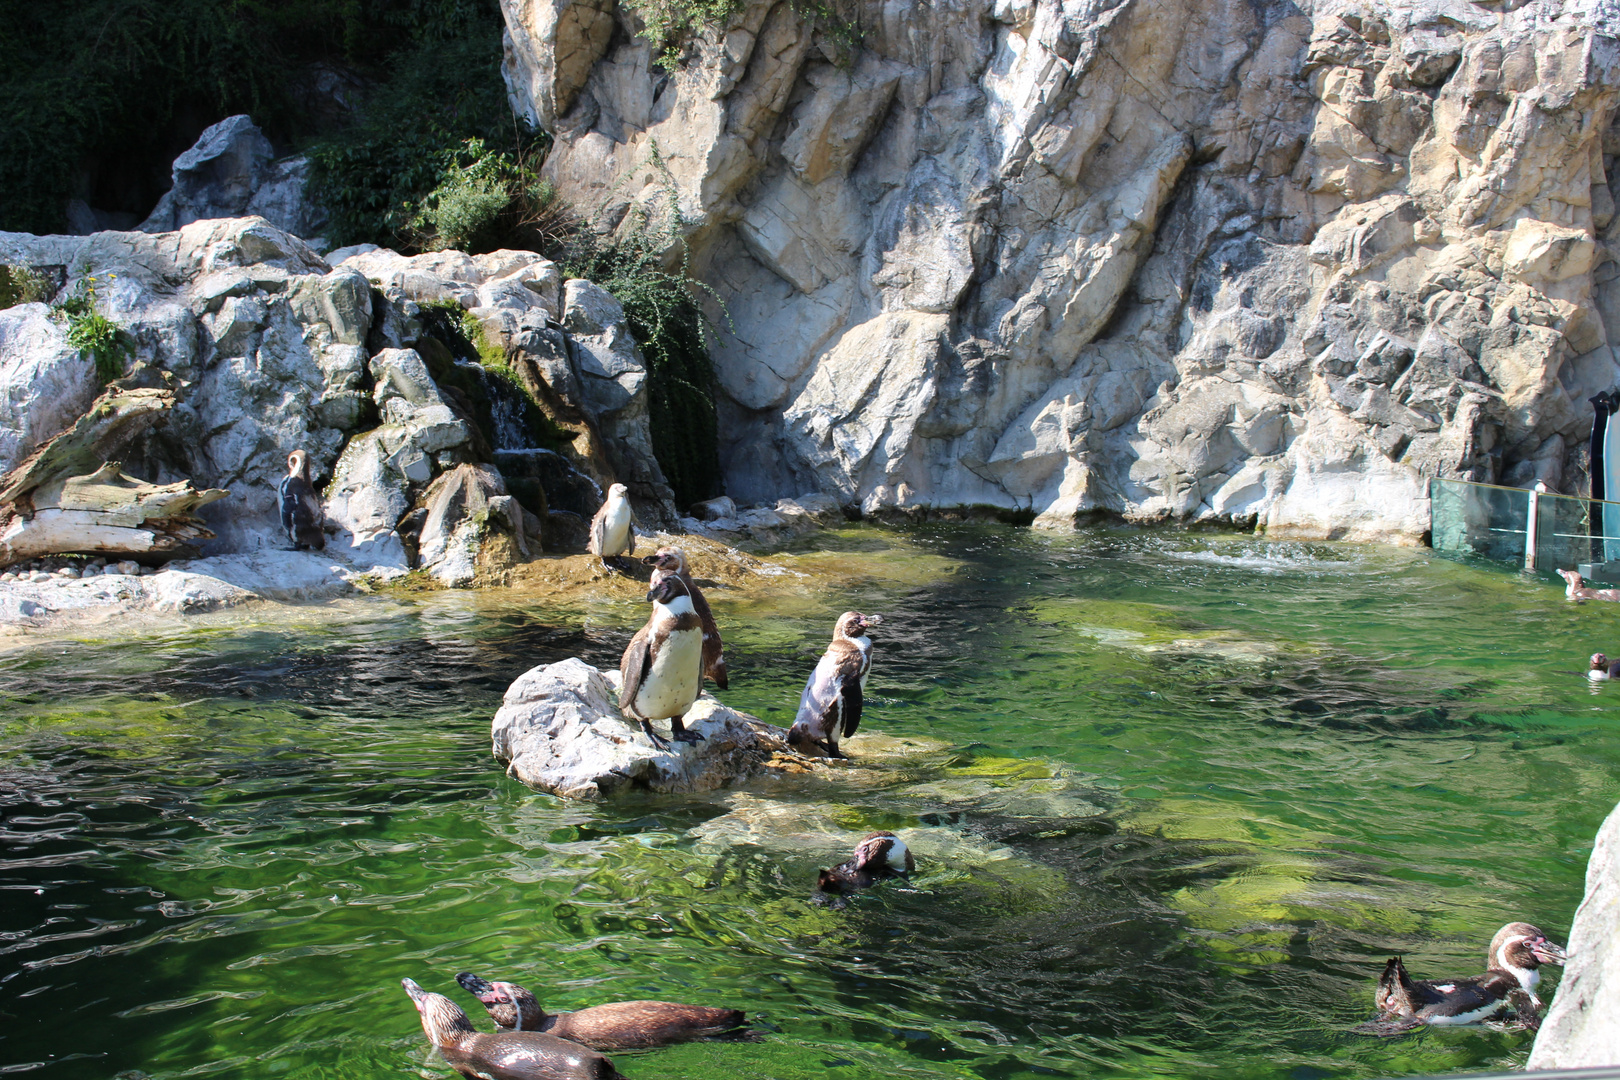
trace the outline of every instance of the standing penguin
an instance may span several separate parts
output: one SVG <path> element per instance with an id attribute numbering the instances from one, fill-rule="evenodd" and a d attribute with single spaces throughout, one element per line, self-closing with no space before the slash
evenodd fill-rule
<path id="1" fill-rule="evenodd" d="M 670 718 L 673 740 L 696 743 L 704 737 L 683 727 L 682 718 L 700 694 L 703 671 L 703 636 L 701 624 L 685 585 L 678 576 L 668 575 L 651 588 L 648 595 L 654 609 L 646 625 L 634 635 L 621 660 L 620 711 L 640 721 L 643 730 L 656 747 L 667 750 L 670 744 L 652 730 L 649 720 Z"/>
<path id="2" fill-rule="evenodd" d="M 838 618 L 832 641 L 811 675 L 802 694 L 796 719 L 788 735 L 788 743 L 794 747 L 814 743 L 832 757 L 846 758 L 838 747 L 839 737 L 851 737 L 856 731 L 861 717 L 864 689 L 872 658 L 872 642 L 867 633 L 869 627 L 882 623 L 882 616 L 845 612 Z"/>
<path id="3" fill-rule="evenodd" d="M 291 452 L 288 458 L 288 474 L 279 484 L 280 514 L 282 526 L 297 551 L 309 547 L 320 551 L 325 545 L 324 510 L 310 480 L 308 456 L 302 449 Z"/>
<path id="4" fill-rule="evenodd" d="M 628 490 L 625 485 L 616 483 L 610 486 L 604 503 L 592 519 L 589 527 L 588 550 L 599 557 L 606 567 L 608 558 L 626 554 L 633 557 L 635 547 L 634 516 L 628 497 Z"/>
<path id="5" fill-rule="evenodd" d="M 643 563 L 655 567 L 650 584 L 656 586 L 666 574 L 679 577 L 686 588 L 702 626 L 703 638 L 703 673 L 722 690 L 728 689 L 727 669 L 721 637 L 709 606 L 701 590 L 693 583 L 684 551 L 679 547 L 661 546 L 653 556 L 645 557 Z"/>

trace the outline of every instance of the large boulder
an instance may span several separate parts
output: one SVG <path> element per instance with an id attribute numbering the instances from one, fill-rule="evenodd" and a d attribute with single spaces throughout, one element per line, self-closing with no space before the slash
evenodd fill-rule
<path id="1" fill-rule="evenodd" d="M 704 737 L 699 743 L 675 742 L 668 751 L 653 747 L 637 724 L 622 716 L 616 703 L 616 672 L 606 675 L 583 661 L 572 657 L 559 663 L 536 667 L 523 674 L 510 686 L 492 723 L 493 755 L 507 765 L 509 775 L 536 789 L 569 798 L 596 799 L 636 788 L 662 793 L 705 791 L 731 786 L 766 772 L 773 756 L 786 751 L 785 731 L 726 707 L 705 694 L 684 717 L 685 726 Z"/>
<path id="2" fill-rule="evenodd" d="M 1620 1065 L 1620 806 L 1611 812 L 1598 831 L 1587 868 L 1585 897 L 1575 916 L 1568 940 L 1569 960 L 1555 997 L 1538 1034 L 1526 1066 L 1530 1070 L 1573 1069 Z"/>
<path id="3" fill-rule="evenodd" d="M 174 160 L 171 187 L 139 229 L 148 233 L 170 232 L 198 220 L 258 216 L 295 235 L 313 238 L 325 224 L 325 212 L 305 196 L 309 169 L 308 160 L 301 157 L 277 161 L 271 142 L 246 114 L 229 117 L 205 129 L 194 145 Z"/>

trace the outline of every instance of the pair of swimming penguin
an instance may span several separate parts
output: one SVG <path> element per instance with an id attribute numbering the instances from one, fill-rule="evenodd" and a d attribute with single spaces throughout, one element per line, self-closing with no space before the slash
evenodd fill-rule
<path id="1" fill-rule="evenodd" d="M 670 742 L 652 730 L 650 720 L 669 719 L 672 741 L 698 743 L 703 736 L 685 728 L 682 718 L 698 698 L 705 676 L 725 691 L 728 681 L 722 638 L 703 593 L 692 580 L 684 551 L 667 545 L 641 561 L 654 569 L 647 598 L 654 606 L 647 622 L 634 636 L 621 659 L 620 707 L 626 716 L 636 719 L 651 742 L 660 749 L 670 749 Z M 838 740 L 854 735 L 860 722 L 873 650 L 869 629 L 882 623 L 882 616 L 845 611 L 836 622 L 832 640 L 806 683 L 787 742 L 796 748 L 818 747 L 829 756 L 843 758 Z M 635 554 L 634 520 L 625 485 L 613 484 L 590 526 L 589 550 L 603 560 Z"/>

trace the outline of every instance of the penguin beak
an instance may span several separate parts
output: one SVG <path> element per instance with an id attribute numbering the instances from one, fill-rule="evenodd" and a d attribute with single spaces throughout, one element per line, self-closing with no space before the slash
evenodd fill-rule
<path id="1" fill-rule="evenodd" d="M 867 625 L 878 625 L 883 623 L 884 618 L 881 614 L 865 615 L 864 620 Z"/>
<path id="2" fill-rule="evenodd" d="M 1568 955 L 1565 949 L 1544 938 L 1534 940 L 1530 944 L 1530 948 L 1534 956 L 1543 963 L 1548 963 L 1562 966 L 1567 962 Z"/>
<path id="3" fill-rule="evenodd" d="M 425 993 L 419 985 L 409 978 L 403 978 L 401 983 L 407 993 L 412 999 L 419 1011 L 423 1008 Z"/>
<path id="4" fill-rule="evenodd" d="M 463 972 L 455 976 L 457 983 L 465 990 L 475 996 L 481 996 L 494 990 L 493 984 L 471 973 Z"/>
<path id="5" fill-rule="evenodd" d="M 650 556 L 645 556 L 640 560 L 643 565 L 654 566 L 658 566 L 659 556 L 655 555 L 648 555 Z"/>
<path id="6" fill-rule="evenodd" d="M 649 602 L 655 601 L 657 594 L 657 589 L 650 589 L 646 595 L 646 600 Z"/>

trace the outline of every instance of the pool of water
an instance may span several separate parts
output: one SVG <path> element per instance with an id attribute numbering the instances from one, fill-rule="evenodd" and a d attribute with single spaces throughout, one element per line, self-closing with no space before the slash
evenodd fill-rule
<path id="1" fill-rule="evenodd" d="M 841 609 L 885 614 L 857 756 L 867 729 L 913 744 L 860 768 L 733 792 L 566 804 L 509 781 L 489 755 L 489 721 L 507 684 L 528 667 L 574 655 L 612 667 L 645 608 L 621 599 L 558 610 L 511 591 L 374 600 L 218 621 L 154 635 L 49 641 L 0 654 L 0 1071 L 46 1078 L 228 1076 L 323 1078 L 453 1075 L 427 1048 L 400 977 L 476 1007 L 452 982 L 463 969 L 528 985 L 553 1009 L 650 997 L 747 1008 L 764 1037 L 614 1056 L 626 1076 L 644 1078 L 1222 1076 L 1308 1080 L 1522 1065 L 1530 1040 L 1520 1032 L 1472 1027 L 1385 1041 L 1356 1037 L 1384 959 L 1400 952 L 1416 976 L 1477 973 L 1493 931 L 1516 918 L 1566 938 L 1595 829 L 1620 795 L 1620 687 L 1590 687 L 1580 674 L 1590 651 L 1620 652 L 1620 605 L 1569 605 L 1548 582 L 1402 550 L 1105 527 L 1063 538 L 990 525 L 849 530 L 819 538 L 793 565 L 866 568 L 832 590 L 710 595 L 728 638 L 733 705 L 783 724 Z M 816 873 L 877 827 L 900 829 L 920 857 L 912 886 L 875 889 L 840 911 L 808 902 Z"/>

